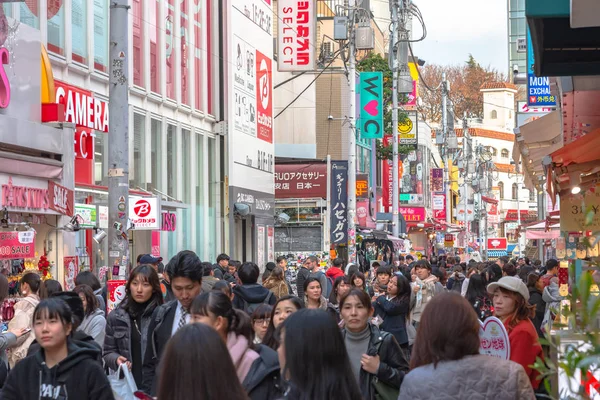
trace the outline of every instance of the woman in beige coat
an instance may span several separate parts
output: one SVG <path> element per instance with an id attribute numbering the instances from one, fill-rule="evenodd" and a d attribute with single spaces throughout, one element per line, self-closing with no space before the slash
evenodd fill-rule
<path id="1" fill-rule="evenodd" d="M 38 274 L 30 272 L 23 275 L 20 281 L 20 290 L 23 298 L 14 305 L 15 314 L 13 318 L 9 323 L 8 330 L 13 331 L 24 328 L 32 328 L 32 319 L 34 311 L 40 300 L 38 293 L 40 288 L 41 280 Z M 9 350 L 9 365 L 12 368 L 21 360 L 27 356 L 27 352 L 35 337 L 31 331 L 18 338 L 16 342 Z"/>
<path id="2" fill-rule="evenodd" d="M 263 286 L 271 291 L 276 297 L 278 299 L 286 295 L 290 294 L 288 288 L 287 284 L 284 277 L 283 269 L 279 267 L 275 267 L 272 272 L 270 276 L 263 282 Z"/>

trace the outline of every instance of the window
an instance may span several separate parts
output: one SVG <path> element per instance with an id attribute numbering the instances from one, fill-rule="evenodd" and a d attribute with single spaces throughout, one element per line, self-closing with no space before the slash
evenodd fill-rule
<path id="1" fill-rule="evenodd" d="M 194 95 L 194 99 L 195 109 L 202 110 L 203 106 L 202 101 L 202 84 L 204 76 L 202 65 L 203 54 L 208 54 L 202 51 L 202 17 L 203 9 L 202 2 L 198 2 L 198 6 L 194 7 L 194 28 L 195 48 L 193 56 L 194 64 L 194 76 L 195 80 Z"/>
<path id="2" fill-rule="evenodd" d="M 515 183 L 513 183 L 512 188 L 512 199 L 514 200 L 518 200 L 518 185 Z"/>
<path id="3" fill-rule="evenodd" d="M 215 254 L 216 247 L 216 214 L 219 205 L 217 195 L 217 191 L 220 179 L 219 175 L 219 169 L 216 164 L 218 148 L 216 139 L 210 138 L 208 140 L 209 172 L 208 182 L 209 192 L 209 218 L 208 222 L 209 226 L 209 234 L 208 236 L 210 253 L 206 259 L 216 259 L 217 254 Z"/>
<path id="4" fill-rule="evenodd" d="M 534 190 L 529 190 L 529 201 L 532 202 L 536 201 L 536 194 Z"/>
<path id="5" fill-rule="evenodd" d="M 94 181 L 96 185 L 106 186 L 108 181 L 107 182 L 106 175 L 104 169 L 105 165 L 107 165 L 104 160 L 108 157 L 107 150 L 107 145 L 108 143 L 106 133 L 100 131 L 96 131 L 96 135 L 94 141 Z"/>
<path id="6" fill-rule="evenodd" d="M 177 127 L 168 123 L 167 128 L 167 194 L 173 198 L 177 198 L 177 178 L 178 180 L 177 171 L 178 160 L 177 153 Z"/>
<path id="7" fill-rule="evenodd" d="M 7 17 L 12 17 L 12 13 L 13 7 L 12 3 L 6 3 L 2 5 L 4 12 Z"/>
<path id="8" fill-rule="evenodd" d="M 187 0 L 181 0 L 181 17 L 180 15 L 181 32 L 181 104 L 190 105 L 189 96 L 189 89 L 188 74 L 189 69 L 188 60 L 189 54 L 188 31 L 188 20 L 189 20 L 187 12 Z"/>
<path id="9" fill-rule="evenodd" d="M 509 151 L 506 149 L 502 149 L 501 153 L 501 157 L 504 158 L 508 158 L 509 156 Z"/>
<path id="10" fill-rule="evenodd" d="M 108 71 L 108 2 L 104 0 L 94 0 L 94 67 L 96 70 L 107 73 Z"/>
<path id="11" fill-rule="evenodd" d="M 497 112 L 496 110 L 492 110 L 491 113 L 491 119 L 497 119 Z"/>
<path id="12" fill-rule="evenodd" d="M 174 0 L 168 0 L 168 4 L 166 1 L 167 15 L 165 24 L 166 44 L 166 94 L 168 98 L 175 100 L 175 72 L 176 68 L 175 57 L 176 59 L 175 50 L 175 27 Z"/>
<path id="13" fill-rule="evenodd" d="M 191 148 L 191 133 L 189 129 L 181 129 L 181 134 L 182 146 L 180 159 L 182 166 L 183 197 L 182 200 L 185 204 L 190 204 L 191 200 L 191 171 L 192 165 L 190 156 Z M 192 228 L 191 213 L 192 209 L 187 207 L 181 210 L 182 217 L 182 225 L 183 233 L 182 237 L 183 241 L 182 246 L 186 249 L 194 249 L 194 245 L 191 240 L 192 238 Z"/>
<path id="14" fill-rule="evenodd" d="M 161 182 L 162 166 L 162 146 L 161 142 L 162 130 L 162 122 L 157 120 L 153 119 L 151 121 L 151 159 L 152 163 L 151 174 L 151 180 L 147 190 L 151 192 L 154 188 L 161 190 L 162 186 Z"/>
<path id="15" fill-rule="evenodd" d="M 86 64 L 88 59 L 88 51 L 87 40 L 88 36 L 87 25 L 87 0 L 72 0 L 72 16 L 71 20 L 72 24 L 72 57 L 74 61 L 84 64 Z"/>
<path id="16" fill-rule="evenodd" d="M 196 188 L 196 219 L 194 227 L 197 233 L 196 238 L 197 253 L 201 259 L 205 259 L 205 246 L 204 227 L 207 221 L 204 215 L 204 210 L 206 209 L 207 205 L 204 198 L 204 195 L 208 189 L 205 174 L 204 162 L 206 155 L 204 151 L 204 136 L 197 134 L 196 139 L 197 173 Z M 211 167 L 209 164 L 209 170 Z"/>
<path id="17" fill-rule="evenodd" d="M 142 87 L 144 86 L 144 74 L 143 31 L 143 18 L 142 20 L 143 12 L 143 6 L 144 0 L 133 0 L 132 6 L 133 12 L 133 63 L 134 85 Z"/>
<path id="18" fill-rule="evenodd" d="M 20 4 L 20 22 L 24 23 L 39 30 L 39 14 L 40 0 L 29 0 Z M 61 4 L 57 6 L 53 6 L 51 10 L 48 10 L 47 18 L 50 19 L 57 13 L 59 9 Z"/>
<path id="19" fill-rule="evenodd" d="M 499 195 L 499 199 L 502 200 L 504 199 L 504 184 L 503 182 L 499 182 L 498 185 Z"/>
<path id="20" fill-rule="evenodd" d="M 56 54 L 64 56 L 65 52 L 65 32 L 64 13 L 63 0 L 56 2 L 48 2 L 47 9 L 48 20 L 47 24 L 48 44 L 48 50 Z"/>
<path id="21" fill-rule="evenodd" d="M 497 149 L 491 146 L 487 146 L 486 149 L 492 156 L 496 156 L 497 154 Z"/>
<path id="22" fill-rule="evenodd" d="M 133 174 L 130 175 L 130 188 L 140 188 L 145 189 L 146 178 L 145 177 L 145 164 L 146 160 L 145 143 L 145 116 L 140 114 L 134 113 L 133 130 Z"/>
<path id="23" fill-rule="evenodd" d="M 160 74 L 159 51 L 160 22 L 159 17 L 158 8 L 159 0 L 148 0 L 148 5 L 150 26 L 148 31 L 150 35 L 150 67 L 151 91 L 160 94 Z"/>

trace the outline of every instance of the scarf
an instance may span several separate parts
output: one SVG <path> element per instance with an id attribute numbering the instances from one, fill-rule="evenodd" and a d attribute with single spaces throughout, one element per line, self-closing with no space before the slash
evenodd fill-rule
<path id="1" fill-rule="evenodd" d="M 248 340 L 243 336 L 237 335 L 233 332 L 230 332 L 227 337 L 227 346 L 234 365 L 236 369 L 236 373 L 241 384 L 247 375 L 254 361 L 259 358 L 259 354 L 249 348 Z"/>
<path id="2" fill-rule="evenodd" d="M 327 310 L 328 306 L 328 303 L 324 296 L 321 296 L 319 300 L 319 304 L 318 309 L 325 310 Z M 305 303 L 308 309 L 309 302 L 308 297 L 305 293 L 304 299 L 304 303 Z"/>
<path id="3" fill-rule="evenodd" d="M 435 290 L 435 283 L 438 282 L 438 278 L 434 275 L 430 275 L 429 277 L 424 280 L 422 280 L 417 277 L 415 284 L 422 289 L 418 291 L 416 295 L 416 307 L 420 307 L 423 303 L 427 303 L 432 296 Z"/>

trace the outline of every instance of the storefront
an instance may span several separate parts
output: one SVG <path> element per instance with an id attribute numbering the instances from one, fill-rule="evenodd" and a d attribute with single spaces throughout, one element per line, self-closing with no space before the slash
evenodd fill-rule
<path id="1" fill-rule="evenodd" d="M 74 235 L 71 231 L 73 226 L 71 219 L 74 210 L 73 127 L 69 124 L 44 124 L 46 114 L 58 111 L 52 97 L 54 81 L 46 52 L 41 43 L 40 31 L 23 24 L 19 24 L 8 16 L 2 28 L 17 27 L 11 35 L 0 35 L 0 52 L 5 62 L 0 66 L 3 88 L 0 92 L 0 143 L 2 147 L 0 154 L 0 263 L 10 280 L 16 280 L 25 269 L 36 271 L 46 278 L 52 276 L 60 281 L 64 279 L 63 258 L 74 251 Z M 47 267 L 39 259 L 48 261 Z"/>

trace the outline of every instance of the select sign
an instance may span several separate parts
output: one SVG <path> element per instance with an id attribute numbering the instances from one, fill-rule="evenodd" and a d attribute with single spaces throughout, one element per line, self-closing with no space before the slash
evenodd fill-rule
<path id="1" fill-rule="evenodd" d="M 158 198 L 154 197 L 143 198 L 137 197 L 130 197 L 129 202 L 129 217 L 134 226 L 134 230 L 158 230 L 161 228 L 160 207 Z"/>

